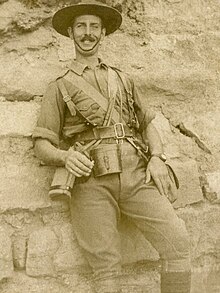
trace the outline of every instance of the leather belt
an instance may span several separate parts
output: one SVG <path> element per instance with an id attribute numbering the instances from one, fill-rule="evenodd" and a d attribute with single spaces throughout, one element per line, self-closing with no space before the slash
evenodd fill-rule
<path id="1" fill-rule="evenodd" d="M 74 135 L 74 141 L 86 141 L 104 139 L 108 139 L 112 138 L 116 140 L 119 140 L 128 137 L 133 137 L 134 135 L 134 130 L 133 130 L 126 125 L 124 125 L 121 123 L 117 123 L 113 125 L 105 127 L 103 126 L 93 127 L 93 128 L 78 134 Z"/>

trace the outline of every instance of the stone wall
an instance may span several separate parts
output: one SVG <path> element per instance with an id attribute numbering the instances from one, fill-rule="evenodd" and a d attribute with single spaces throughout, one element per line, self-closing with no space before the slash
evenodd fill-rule
<path id="1" fill-rule="evenodd" d="M 178 201 L 175 206 L 180 217 L 185 221 L 191 237 L 192 262 L 195 269 L 218 266 L 220 262 L 219 246 L 220 242 L 219 224 L 220 220 L 220 103 L 219 71 L 220 57 L 220 5 L 218 0 L 128 0 L 113 0 L 108 2 L 122 11 L 124 19 L 121 29 L 106 39 L 101 48 L 101 57 L 109 63 L 133 75 L 145 101 L 158 112 L 154 122 L 161 135 L 167 155 L 174 161 L 181 183 Z M 69 1 L 19 0 L 2 0 L 0 5 L 0 151 L 2 159 L 0 163 L 0 282 L 2 279 L 2 292 L 21 292 L 16 290 L 20 273 L 40 278 L 41 282 L 47 282 L 45 277 L 58 277 L 60 273 L 65 274 L 71 271 L 73 275 L 89 269 L 76 242 L 71 224 L 68 205 L 63 203 L 52 203 L 49 199 L 47 193 L 54 169 L 46 166 L 40 166 L 38 159 L 34 157 L 31 135 L 38 116 L 42 97 L 48 82 L 56 78 L 74 56 L 74 50 L 71 42 L 66 38 L 59 35 L 51 29 L 51 17 L 54 11 Z M 124 220 L 121 225 L 122 244 L 124 248 L 123 259 L 124 263 L 146 260 L 158 260 L 158 255 L 134 228 Z M 74 286 L 80 286 L 80 281 L 75 279 Z M 3 281 L 11 276 L 13 281 Z M 153 279 L 157 281 L 157 276 L 153 275 Z"/>

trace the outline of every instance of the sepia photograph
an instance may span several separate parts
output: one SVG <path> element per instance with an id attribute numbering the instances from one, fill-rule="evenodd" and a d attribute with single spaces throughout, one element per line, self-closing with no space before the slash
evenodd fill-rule
<path id="1" fill-rule="evenodd" d="M 0 0 L 0 220 L 0 293 L 220 293 L 220 0 Z"/>

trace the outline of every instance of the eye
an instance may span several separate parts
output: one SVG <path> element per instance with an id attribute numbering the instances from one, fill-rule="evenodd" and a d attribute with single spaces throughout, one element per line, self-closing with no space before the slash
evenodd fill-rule
<path id="1" fill-rule="evenodd" d="M 94 24 L 93 23 L 92 28 L 97 29 L 99 29 L 100 26 L 98 24 Z"/>
<path id="2" fill-rule="evenodd" d="M 85 25 L 81 24 L 83 23 L 79 23 L 75 25 L 75 28 L 81 28 Z"/>

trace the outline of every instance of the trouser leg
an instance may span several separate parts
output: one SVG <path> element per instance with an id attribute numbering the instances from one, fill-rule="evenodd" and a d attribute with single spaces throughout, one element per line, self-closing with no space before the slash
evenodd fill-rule
<path id="1" fill-rule="evenodd" d="M 79 183 L 79 179 L 74 188 L 71 203 L 71 213 L 73 226 L 79 245 L 83 248 L 84 254 L 90 265 L 94 273 L 93 282 L 95 288 L 95 292 L 109 293 L 112 292 L 120 292 L 119 279 L 121 267 L 120 239 L 117 228 L 119 216 L 120 215 L 116 200 L 111 196 L 110 189 L 118 194 L 118 178 L 117 174 L 112 176 L 106 176 L 106 178 L 95 178 L 91 177 L 87 182 Z"/>
<path id="2" fill-rule="evenodd" d="M 135 224 L 142 232 L 145 236 L 157 250 L 159 253 L 162 261 L 161 282 L 161 293 L 190 293 L 190 269 L 189 246 L 189 241 L 183 221 L 177 217 L 175 213 L 166 198 L 162 198 L 156 191 L 152 190 L 151 193 L 154 198 L 153 201 L 149 200 L 150 195 L 144 192 L 141 196 L 142 191 L 134 197 L 139 201 L 135 201 L 134 198 L 130 198 L 128 202 L 123 202 L 121 206 L 122 212 L 129 216 Z"/>
<path id="3" fill-rule="evenodd" d="M 172 206 L 166 197 L 160 194 L 152 181 L 147 184 L 144 183 L 145 177 L 145 169 L 142 162 L 140 161 L 136 163 L 136 168 L 129 167 L 130 163 L 123 162 L 126 172 L 126 177 L 123 173 L 121 177 L 121 182 L 123 182 L 123 192 L 120 198 L 119 205 L 122 213 L 129 217 L 134 224 L 140 229 L 145 237 L 155 247 L 159 254 L 162 261 L 161 284 L 161 293 L 175 293 L 179 292 L 190 293 L 190 270 L 189 239 L 184 222 L 179 218 L 177 216 Z M 132 160 L 132 155 L 130 155 L 128 159 Z M 133 158 L 133 165 L 135 165 L 135 158 Z M 178 291 L 180 287 L 182 291 Z"/>

